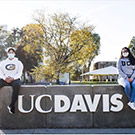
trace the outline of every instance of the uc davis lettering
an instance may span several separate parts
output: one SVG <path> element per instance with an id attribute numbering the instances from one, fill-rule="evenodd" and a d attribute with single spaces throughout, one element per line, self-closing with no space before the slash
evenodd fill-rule
<path id="1" fill-rule="evenodd" d="M 111 95 L 113 96 L 109 96 L 109 94 L 95 94 L 92 98 L 91 95 L 87 94 L 81 95 L 83 94 L 76 94 L 73 96 L 73 100 L 71 101 L 69 97 L 65 95 L 54 95 L 54 96 L 46 94 L 35 97 L 35 95 L 29 95 L 31 104 L 29 110 L 25 110 L 23 107 L 23 105 L 24 95 L 19 95 L 18 98 L 18 110 L 22 113 L 29 113 L 35 108 L 38 112 L 43 113 L 48 113 L 52 112 L 53 109 L 55 113 L 63 113 L 68 111 L 71 112 L 75 112 L 79 111 L 84 112 L 96 112 L 97 109 L 100 101 L 102 102 L 102 111 L 105 112 L 110 112 L 110 111 L 114 112 L 118 112 L 122 110 L 124 105 L 123 106 L 122 97 L 123 95 L 118 93 L 116 94 Z M 42 109 L 41 103 L 43 98 L 48 98 L 51 103 L 53 101 L 54 104 L 47 110 Z"/>

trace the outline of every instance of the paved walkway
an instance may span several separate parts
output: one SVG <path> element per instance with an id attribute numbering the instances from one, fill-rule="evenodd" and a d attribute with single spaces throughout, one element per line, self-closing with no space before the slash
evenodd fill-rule
<path id="1" fill-rule="evenodd" d="M 2 130 L 1 128 L 0 133 L 1 134 L 135 134 L 135 128 L 116 128 L 114 129 L 20 129 L 6 130 Z"/>

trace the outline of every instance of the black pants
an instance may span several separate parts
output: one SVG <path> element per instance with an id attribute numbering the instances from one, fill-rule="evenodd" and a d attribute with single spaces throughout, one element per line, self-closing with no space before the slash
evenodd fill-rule
<path id="1" fill-rule="evenodd" d="M 20 87 L 22 83 L 20 80 L 21 79 L 14 80 L 13 82 L 9 83 L 8 83 L 2 79 L 0 79 L 0 88 L 4 87 L 5 86 L 12 86 L 13 90 L 12 94 L 12 98 L 10 106 L 13 107 L 11 106 L 15 106 L 16 101 L 17 101 L 20 88 Z"/>

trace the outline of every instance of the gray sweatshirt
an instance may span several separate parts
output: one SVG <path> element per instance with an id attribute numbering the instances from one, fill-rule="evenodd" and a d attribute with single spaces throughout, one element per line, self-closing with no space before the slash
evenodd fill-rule
<path id="1" fill-rule="evenodd" d="M 123 58 L 119 59 L 119 60 L 117 64 L 119 75 L 121 77 L 126 79 L 127 78 L 133 78 L 134 80 L 135 76 L 135 65 L 131 65 L 129 59 L 127 58 Z"/>

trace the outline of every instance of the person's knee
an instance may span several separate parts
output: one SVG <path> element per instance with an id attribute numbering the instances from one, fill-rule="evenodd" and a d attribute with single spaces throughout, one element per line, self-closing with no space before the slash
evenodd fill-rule
<path id="1" fill-rule="evenodd" d="M 14 81 L 13 81 L 11 85 L 14 87 L 21 87 L 21 81 L 17 80 L 16 80 Z"/>
<path id="2" fill-rule="evenodd" d="M 135 87 L 135 79 L 133 79 L 132 83 L 131 81 L 131 86 L 134 87 Z"/>
<path id="3" fill-rule="evenodd" d="M 133 86 L 131 87 L 135 88 L 135 82 L 134 82 L 130 84 Z"/>
<path id="4" fill-rule="evenodd" d="M 124 78 L 120 78 L 119 80 L 118 78 L 118 84 L 125 88 L 127 83 L 129 82 L 125 79 Z"/>
<path id="5" fill-rule="evenodd" d="M 7 85 L 5 83 L 4 80 L 0 79 L 0 88 L 4 87 L 5 86 Z"/>
<path id="6" fill-rule="evenodd" d="M 127 82 L 126 81 L 125 88 L 131 88 L 130 84 L 131 83 Z"/>

